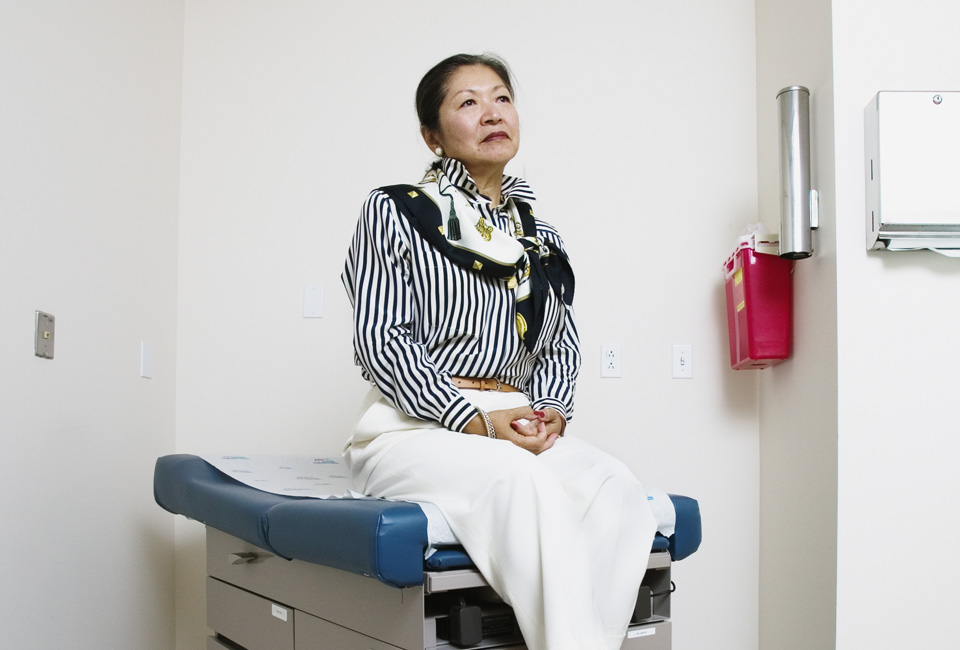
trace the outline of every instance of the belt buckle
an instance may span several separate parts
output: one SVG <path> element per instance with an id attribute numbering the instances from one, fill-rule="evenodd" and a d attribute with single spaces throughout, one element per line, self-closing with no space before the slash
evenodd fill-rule
<path id="1" fill-rule="evenodd" d="M 501 388 L 501 381 L 497 378 L 492 378 L 496 383 L 495 387 L 486 387 L 488 386 L 487 382 L 491 379 L 489 378 L 485 378 L 480 380 L 481 390 L 488 391 L 495 391 L 500 392 Z"/>

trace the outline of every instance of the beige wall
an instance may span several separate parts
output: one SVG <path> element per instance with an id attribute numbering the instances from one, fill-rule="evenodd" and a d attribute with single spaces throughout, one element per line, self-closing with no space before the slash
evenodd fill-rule
<path id="1" fill-rule="evenodd" d="M 344 440 L 366 387 L 352 364 L 348 307 L 338 277 L 361 203 L 369 189 L 382 184 L 417 180 L 430 155 L 419 139 L 411 98 L 418 79 L 430 65 L 452 52 L 493 50 L 505 56 L 517 73 L 523 138 L 518 164 L 543 200 L 537 214 L 557 224 L 568 241 L 578 272 L 577 309 L 586 360 L 573 424 L 579 434 L 620 455 L 648 483 L 701 499 L 706 539 L 701 552 L 676 566 L 675 649 L 748 650 L 757 646 L 758 444 L 756 375 L 728 369 L 721 272 L 739 229 L 756 219 L 755 58 L 753 1 L 642 3 L 628 1 L 525 3 L 495 1 L 478 6 L 453 3 L 431 12 L 415 2 L 352 4 L 195 1 L 186 5 L 178 349 L 177 449 L 184 452 L 330 453 Z M 178 641 L 182 649 L 201 647 L 200 526 L 182 521 L 178 526 Z M 694 345 L 694 380 L 671 380 L 670 355 L 674 342 Z M 600 343 L 623 344 L 624 378 L 600 380 Z M 303 284 L 324 285 L 325 318 L 307 321 L 301 317 Z"/>
<path id="2" fill-rule="evenodd" d="M 170 649 L 173 642 L 173 530 L 169 516 L 152 503 L 152 468 L 157 456 L 174 450 L 178 182 L 183 12 L 182 3 L 154 0 L 131 2 L 98 0 L 86 2 L 0 3 L 0 405 L 0 482 L 0 511 L 5 519 L 0 544 L 4 565 L 0 588 L 2 643 L 7 648 Z M 34 310 L 50 311 L 56 318 L 55 359 L 46 361 L 33 355 Z M 152 343 L 154 376 L 150 381 L 139 376 L 140 341 Z"/>
<path id="3" fill-rule="evenodd" d="M 782 0 L 757 0 L 757 106 L 759 201 L 761 218 L 771 231 L 779 231 L 778 91 L 794 84 L 810 89 L 811 166 L 812 186 L 820 191 L 820 227 L 814 234 L 814 256 L 796 263 L 794 275 L 794 350 L 790 361 L 762 372 L 760 386 L 760 647 L 766 650 L 799 650 L 833 648 L 835 628 L 837 439 L 836 188 L 833 171 L 833 83 L 829 0 L 799 3 Z"/>

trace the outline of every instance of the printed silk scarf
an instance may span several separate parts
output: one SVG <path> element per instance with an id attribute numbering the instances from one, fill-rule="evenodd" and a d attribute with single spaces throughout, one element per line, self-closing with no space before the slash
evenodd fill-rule
<path id="1" fill-rule="evenodd" d="M 400 211 L 426 240 L 453 263 L 462 268 L 504 281 L 516 294 L 516 325 L 518 333 L 528 351 L 535 352 L 542 331 L 548 294 L 552 290 L 566 306 L 572 305 L 574 295 L 574 275 L 566 254 L 553 243 L 538 237 L 531 207 L 528 203 L 511 199 L 508 204 L 514 235 L 508 234 L 489 224 L 480 211 L 473 207 L 463 194 L 440 170 L 429 172 L 420 185 L 396 185 L 379 188 L 394 199 Z M 444 225 L 442 216 L 445 212 L 449 217 Z"/>

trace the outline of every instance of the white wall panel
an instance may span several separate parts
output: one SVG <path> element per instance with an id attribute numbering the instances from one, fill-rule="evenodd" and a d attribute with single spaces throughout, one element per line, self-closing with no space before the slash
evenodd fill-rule
<path id="1" fill-rule="evenodd" d="M 419 137 L 413 105 L 414 87 L 431 64 L 456 51 L 495 51 L 507 58 L 516 73 L 524 142 L 513 170 L 524 173 L 541 199 L 537 215 L 555 223 L 567 239 L 578 273 L 577 309 L 585 357 L 574 424 L 579 433 L 626 460 L 645 482 L 701 499 L 706 534 L 702 551 L 677 566 L 675 650 L 709 647 L 748 650 L 757 644 L 758 445 L 757 434 L 757 377 L 728 369 L 721 268 L 742 225 L 756 220 L 755 51 L 753 2 L 496 2 L 429 7 L 412 2 L 318 3 L 200 0 L 187 3 L 185 34 L 178 363 L 178 449 L 183 452 L 326 453 L 340 449 L 366 387 L 352 363 L 349 310 L 338 277 L 361 203 L 369 190 L 381 184 L 416 181 L 431 157 Z M 178 586 L 181 648 L 199 648 L 203 617 L 195 576 Z M 672 344 L 693 344 L 696 374 L 693 380 L 671 380 Z M 602 342 L 623 344 L 623 379 L 599 379 Z M 324 318 L 302 319 L 303 285 L 324 285 Z M 736 608 L 717 608 L 718 593 Z"/>
<path id="2" fill-rule="evenodd" d="M 955 585 L 960 579 L 960 565 L 954 552 L 960 539 L 960 520 L 956 515 L 956 495 L 960 493 L 960 477 L 955 468 L 960 452 L 955 403 L 955 368 L 960 361 L 956 324 L 960 315 L 960 263 L 930 252 L 868 252 L 864 250 L 865 185 L 863 109 L 878 90 L 960 89 L 960 56 L 953 27 L 960 19 L 960 7 L 926 0 L 905 5 L 894 1 L 833 0 L 836 119 L 837 227 L 839 379 L 837 648 L 951 647 L 956 644 L 954 620 L 960 601 Z M 894 625 L 876 615 L 891 593 L 899 593 L 905 583 L 909 610 L 923 613 L 923 624 L 913 626 Z M 916 550 L 924 559 L 924 566 L 910 572 L 899 559 L 904 551 Z"/>
<path id="3" fill-rule="evenodd" d="M 98 0 L 87 2 L 1 3 L 0 8 L 0 279 L 0 478 L 0 508 L 5 522 L 0 549 L 5 562 L 0 588 L 5 648 L 97 648 L 169 650 L 173 642 L 173 522 L 152 501 L 152 474 L 155 458 L 174 449 L 178 188 L 183 4 L 153 0 L 134 3 Z M 56 315 L 55 357 L 50 361 L 33 356 L 34 311 L 39 309 Z M 153 380 L 140 378 L 140 341 L 153 345 Z"/>

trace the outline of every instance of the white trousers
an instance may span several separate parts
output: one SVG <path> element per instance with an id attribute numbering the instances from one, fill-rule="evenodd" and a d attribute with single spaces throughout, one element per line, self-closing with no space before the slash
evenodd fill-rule
<path id="1" fill-rule="evenodd" d="M 453 432 L 396 411 L 375 390 L 344 453 L 360 492 L 389 499 L 435 503 L 483 576 L 515 613 L 528 650 L 620 650 L 647 563 L 656 525 L 642 486 L 623 463 L 583 441 L 567 435 L 546 452 L 536 456 L 508 442 Z M 523 393 L 463 391 L 469 400 L 488 411 L 528 404 Z"/>

